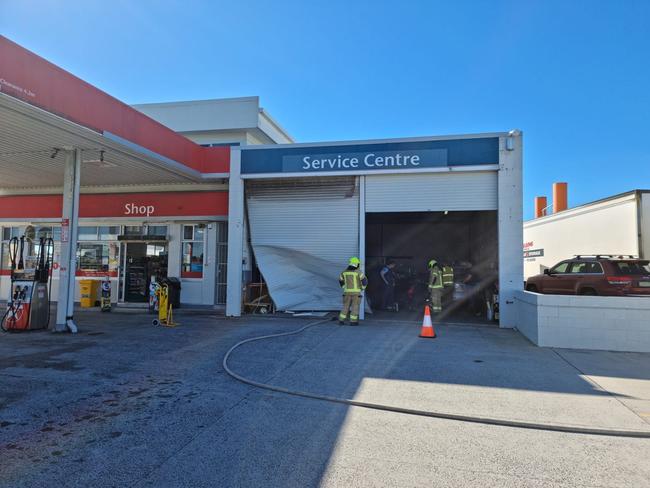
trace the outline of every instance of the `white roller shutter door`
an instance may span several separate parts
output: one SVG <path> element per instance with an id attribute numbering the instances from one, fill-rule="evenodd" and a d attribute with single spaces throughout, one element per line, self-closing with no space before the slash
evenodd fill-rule
<path id="1" fill-rule="evenodd" d="M 341 291 L 338 285 L 338 275 L 345 267 L 350 256 L 356 256 L 359 252 L 359 191 L 354 177 L 266 180 L 251 180 L 246 183 L 247 206 L 252 246 L 258 266 L 268 286 L 271 297 L 279 310 L 318 310 L 322 311 L 337 310 L 340 306 Z"/>
<path id="2" fill-rule="evenodd" d="M 497 171 L 469 172 L 460 172 L 395 174 L 391 175 L 370 175 L 366 177 L 366 212 L 395 212 L 460 211 L 497 210 Z"/>

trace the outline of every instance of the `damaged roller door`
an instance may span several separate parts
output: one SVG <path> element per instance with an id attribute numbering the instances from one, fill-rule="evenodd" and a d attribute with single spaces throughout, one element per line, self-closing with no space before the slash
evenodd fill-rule
<path id="1" fill-rule="evenodd" d="M 356 177 L 329 177 L 262 180 L 250 180 L 246 182 L 247 208 L 252 246 L 257 264 L 268 286 L 270 294 L 278 310 L 297 311 L 324 311 L 339 310 L 341 302 L 341 291 L 338 285 L 338 275 L 346 267 L 349 257 L 359 255 L 359 189 Z"/>

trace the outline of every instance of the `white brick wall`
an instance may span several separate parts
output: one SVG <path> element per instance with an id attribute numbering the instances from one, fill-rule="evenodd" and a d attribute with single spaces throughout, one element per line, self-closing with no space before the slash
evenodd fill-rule
<path id="1" fill-rule="evenodd" d="M 630 297 L 602 297 L 546 295 L 520 291 L 516 295 L 518 314 L 517 327 L 520 332 L 537 345 L 547 347 L 643 352 L 650 352 L 650 298 Z"/>

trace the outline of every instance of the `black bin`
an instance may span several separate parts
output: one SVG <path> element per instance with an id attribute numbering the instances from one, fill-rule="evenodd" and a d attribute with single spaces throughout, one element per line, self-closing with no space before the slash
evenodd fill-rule
<path id="1" fill-rule="evenodd" d="M 161 279 L 161 285 L 168 285 L 168 302 L 174 309 L 178 309 L 180 307 L 180 303 L 181 283 L 179 279 L 175 277 L 168 277 Z"/>

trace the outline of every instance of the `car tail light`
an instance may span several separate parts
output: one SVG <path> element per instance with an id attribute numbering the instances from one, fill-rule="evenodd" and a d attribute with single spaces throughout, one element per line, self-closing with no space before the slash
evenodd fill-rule
<path id="1" fill-rule="evenodd" d="M 606 278 L 609 284 L 614 285 L 620 285 L 627 286 L 631 285 L 633 280 L 632 277 L 628 276 L 609 276 Z"/>

